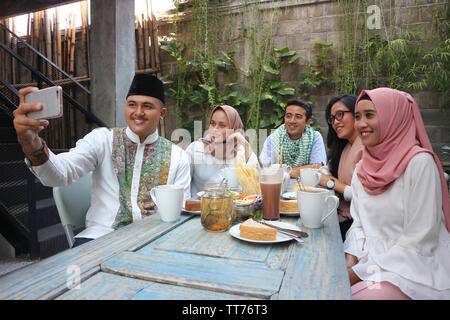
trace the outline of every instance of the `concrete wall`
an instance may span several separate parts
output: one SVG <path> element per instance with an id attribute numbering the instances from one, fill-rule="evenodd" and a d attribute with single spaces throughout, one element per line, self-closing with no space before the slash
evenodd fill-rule
<path id="1" fill-rule="evenodd" d="M 321 0 L 304 0 L 266 1 L 260 2 L 261 17 L 269 19 L 270 15 L 275 11 L 277 15 L 273 39 L 275 48 L 288 47 L 306 56 L 308 61 L 314 64 L 315 54 L 311 41 L 333 42 L 335 47 L 339 47 L 343 40 L 343 32 L 339 23 L 340 11 L 335 1 Z M 386 0 L 373 2 L 381 7 L 383 20 L 381 25 L 390 27 L 394 22 L 398 31 L 407 26 L 409 31 L 419 27 L 429 28 L 431 24 L 432 9 L 440 8 L 445 4 L 445 0 Z M 441 147 L 445 145 L 450 145 L 450 115 L 442 112 L 439 107 L 442 98 L 435 93 L 429 92 L 411 93 L 421 108 L 424 122 L 435 151 L 444 163 L 450 164 L 450 156 L 443 153 Z M 221 17 L 224 22 L 222 29 L 216 31 L 234 35 L 233 44 L 238 50 L 235 57 L 237 67 L 248 67 L 249 45 L 238 35 L 251 17 L 245 6 L 239 5 L 239 1 L 234 1 L 232 7 L 233 14 Z M 312 91 L 313 111 L 317 118 L 322 134 L 326 139 L 327 127 L 324 117 L 326 104 L 335 94 L 326 88 Z M 300 73 L 304 68 L 305 61 L 300 59 L 288 69 L 283 71 L 282 80 L 294 83 L 298 83 Z M 190 12 L 186 9 L 184 18 L 178 23 L 178 29 L 185 44 L 189 44 L 189 39 L 192 34 Z M 166 75 L 174 72 L 176 64 L 168 54 L 161 49 L 162 75 Z M 175 128 L 174 102 L 168 98 L 169 111 L 166 120 L 166 136 L 170 138 L 171 133 Z M 173 30 L 173 25 L 170 17 L 159 19 L 159 36 L 169 35 Z M 365 20 L 361 16 L 357 25 L 362 28 L 366 26 Z M 385 31 L 381 29 L 372 31 L 380 33 Z"/>

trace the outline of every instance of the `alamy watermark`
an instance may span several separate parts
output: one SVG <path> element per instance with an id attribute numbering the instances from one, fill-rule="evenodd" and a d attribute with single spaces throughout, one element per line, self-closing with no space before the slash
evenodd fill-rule
<path id="1" fill-rule="evenodd" d="M 366 12 L 371 15 L 369 16 L 368 17 L 366 23 L 368 29 L 371 30 L 378 29 L 376 30 L 381 29 L 381 10 L 379 6 L 375 5 L 371 5 L 367 7 L 367 11 Z"/>
<path id="2" fill-rule="evenodd" d="M 74 289 L 80 289 L 81 287 L 81 270 L 79 266 L 75 265 L 69 265 L 66 270 L 66 277 L 67 275 L 66 285 L 69 290 Z"/>

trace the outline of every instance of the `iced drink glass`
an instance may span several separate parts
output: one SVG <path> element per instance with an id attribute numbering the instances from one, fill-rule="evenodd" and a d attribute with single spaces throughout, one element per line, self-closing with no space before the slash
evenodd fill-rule
<path id="1" fill-rule="evenodd" d="M 279 220 L 280 218 L 279 208 L 280 202 L 280 194 L 284 173 L 284 169 L 279 167 L 267 167 L 260 169 L 259 173 L 263 204 L 263 220 Z"/>

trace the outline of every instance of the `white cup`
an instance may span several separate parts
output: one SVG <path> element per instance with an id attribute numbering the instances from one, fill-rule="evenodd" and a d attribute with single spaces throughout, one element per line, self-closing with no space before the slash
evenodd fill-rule
<path id="1" fill-rule="evenodd" d="M 227 167 L 222 169 L 223 170 L 223 174 L 226 179 L 228 182 L 228 187 L 231 188 L 239 188 L 240 186 L 240 182 L 236 173 L 236 171 L 235 167 Z"/>
<path id="2" fill-rule="evenodd" d="M 311 187 L 316 187 L 319 183 L 321 179 L 321 175 L 317 169 L 311 168 L 305 168 L 300 170 L 300 180 L 302 184 L 307 184 L 313 186 Z"/>
<path id="3" fill-rule="evenodd" d="M 150 194 L 153 201 L 157 207 L 157 210 L 163 222 L 172 222 L 177 221 L 180 217 L 181 212 L 184 198 L 184 187 L 179 185 L 160 185 L 151 189 Z"/>
<path id="4" fill-rule="evenodd" d="M 339 198 L 330 194 L 328 190 L 317 188 L 308 188 L 304 191 L 298 189 L 297 194 L 297 200 L 301 221 L 303 225 L 309 228 L 320 228 L 328 217 L 334 212 L 335 212 L 339 204 Z"/>

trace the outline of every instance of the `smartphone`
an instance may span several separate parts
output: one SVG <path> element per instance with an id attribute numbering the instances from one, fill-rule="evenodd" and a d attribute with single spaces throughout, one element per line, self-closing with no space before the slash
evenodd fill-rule
<path id="1" fill-rule="evenodd" d="M 43 109 L 38 111 L 28 112 L 27 116 L 34 119 L 49 119 L 63 117 L 62 87 L 58 86 L 54 86 L 30 93 L 25 96 L 25 103 L 40 103 L 43 105 Z"/>

